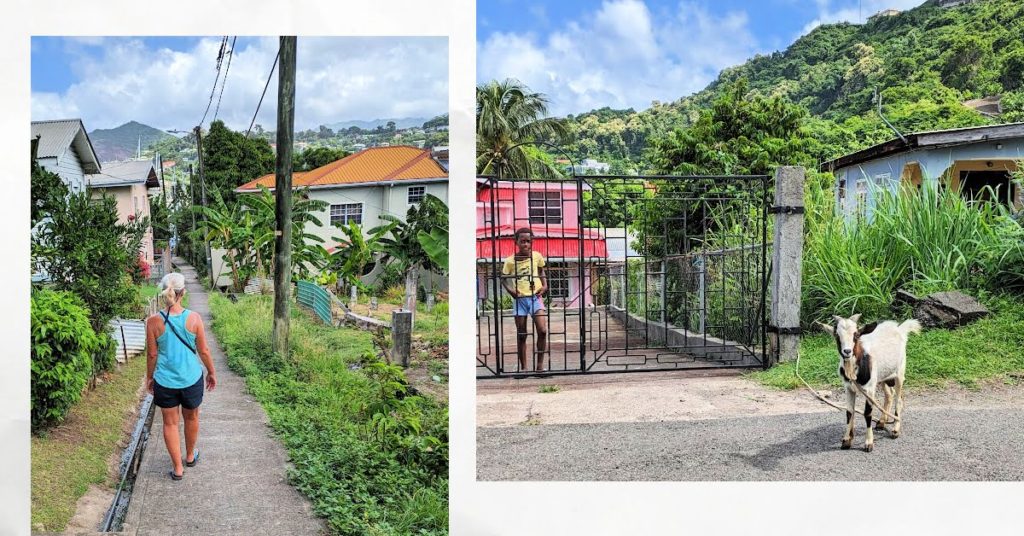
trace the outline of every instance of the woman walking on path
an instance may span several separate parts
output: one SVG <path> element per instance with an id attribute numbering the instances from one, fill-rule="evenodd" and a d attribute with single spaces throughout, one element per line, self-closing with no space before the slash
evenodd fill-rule
<path id="1" fill-rule="evenodd" d="M 147 344 L 147 388 L 153 395 L 154 403 L 161 408 L 164 440 L 173 465 L 170 475 L 173 480 L 182 480 L 184 471 L 178 432 L 179 406 L 185 422 L 186 466 L 192 467 L 198 462 L 199 452 L 195 447 L 199 430 L 199 409 L 203 396 L 203 370 L 199 359 L 206 368 L 206 389 L 213 390 L 217 383 L 212 359 L 206 341 L 203 322 L 200 314 L 183 308 L 181 302 L 185 294 L 185 279 L 181 273 L 168 273 L 160 282 L 161 294 L 167 309 L 149 317 L 146 322 Z"/>

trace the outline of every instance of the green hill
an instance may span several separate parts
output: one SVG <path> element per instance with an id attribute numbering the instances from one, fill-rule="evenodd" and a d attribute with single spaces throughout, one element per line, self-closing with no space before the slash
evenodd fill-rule
<path id="1" fill-rule="evenodd" d="M 874 91 L 881 92 L 884 114 L 902 133 L 1024 120 L 1024 4 L 1018 0 L 986 0 L 954 8 L 939 8 L 933 0 L 894 16 L 872 18 L 863 26 L 845 23 L 821 26 L 796 41 L 786 51 L 756 56 L 741 65 L 723 70 L 717 79 L 704 90 L 670 103 L 657 103 L 645 111 L 602 109 L 567 117 L 577 139 L 571 150 L 577 156 L 594 158 L 612 163 L 612 172 L 644 171 L 651 166 L 645 151 L 653 140 L 692 123 L 720 94 L 725 85 L 744 77 L 751 91 L 767 96 L 781 95 L 810 112 L 804 126 L 823 142 L 819 160 L 826 160 L 895 137 L 878 117 Z M 1002 115 L 989 118 L 964 105 L 962 101 L 993 95 L 1002 96 Z"/>
<path id="2" fill-rule="evenodd" d="M 136 156 L 140 141 L 143 150 L 156 142 L 173 136 L 163 131 L 134 121 L 129 122 L 113 129 L 97 129 L 89 133 L 90 138 L 100 161 L 110 161 L 131 159 Z"/>

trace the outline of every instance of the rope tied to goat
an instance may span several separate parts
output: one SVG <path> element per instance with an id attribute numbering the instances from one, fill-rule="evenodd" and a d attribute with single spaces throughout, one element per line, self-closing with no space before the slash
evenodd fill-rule
<path id="1" fill-rule="evenodd" d="M 849 411 L 849 408 L 841 407 L 834 403 L 827 400 L 811 387 L 809 383 L 803 379 L 799 372 L 799 368 L 801 353 L 797 349 L 797 356 L 795 368 L 795 375 L 812 394 L 822 402 L 835 408 L 844 411 Z M 883 415 L 891 419 L 893 423 L 898 422 L 900 418 L 889 413 L 854 380 L 852 383 L 860 394 L 861 393 L 869 403 Z M 865 414 L 855 407 L 854 412 L 862 416 Z M 879 421 L 879 418 L 873 418 L 873 422 Z"/>

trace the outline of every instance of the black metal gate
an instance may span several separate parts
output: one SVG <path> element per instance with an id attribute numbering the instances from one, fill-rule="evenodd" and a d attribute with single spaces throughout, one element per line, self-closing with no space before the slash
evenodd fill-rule
<path id="1" fill-rule="evenodd" d="M 769 176 L 590 176 L 551 180 L 479 178 L 477 188 L 477 261 L 478 377 L 537 374 L 543 356 L 543 374 L 624 372 L 729 367 L 764 367 L 769 363 L 767 339 L 768 223 L 770 184 Z M 516 326 L 516 303 L 505 287 L 516 288 L 515 277 L 502 268 L 516 252 L 515 232 L 523 227 L 532 230 L 533 250 L 543 254 L 547 283 L 540 326 L 532 318 L 525 321 L 525 331 Z"/>

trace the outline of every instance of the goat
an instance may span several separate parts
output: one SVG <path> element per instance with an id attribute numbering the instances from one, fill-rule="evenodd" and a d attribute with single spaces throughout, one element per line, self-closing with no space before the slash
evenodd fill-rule
<path id="1" fill-rule="evenodd" d="M 857 390 L 855 382 L 873 399 L 879 382 L 883 385 L 885 399 L 883 411 L 875 428 L 884 431 L 888 413 L 897 418 L 890 433 L 892 438 L 899 438 L 902 422 L 903 396 L 906 362 L 906 346 L 909 334 L 920 332 L 921 326 L 917 320 L 909 319 L 900 324 L 893 321 L 872 323 L 858 329 L 859 313 L 847 319 L 833 315 L 836 325 L 819 324 L 822 329 L 835 337 L 840 360 L 838 373 L 843 380 L 847 395 L 847 425 L 841 446 L 843 450 L 851 448 L 854 429 L 854 419 Z M 865 452 L 872 452 L 874 439 L 871 423 L 872 408 L 870 400 L 865 400 L 864 415 L 867 428 L 865 446 Z"/>

